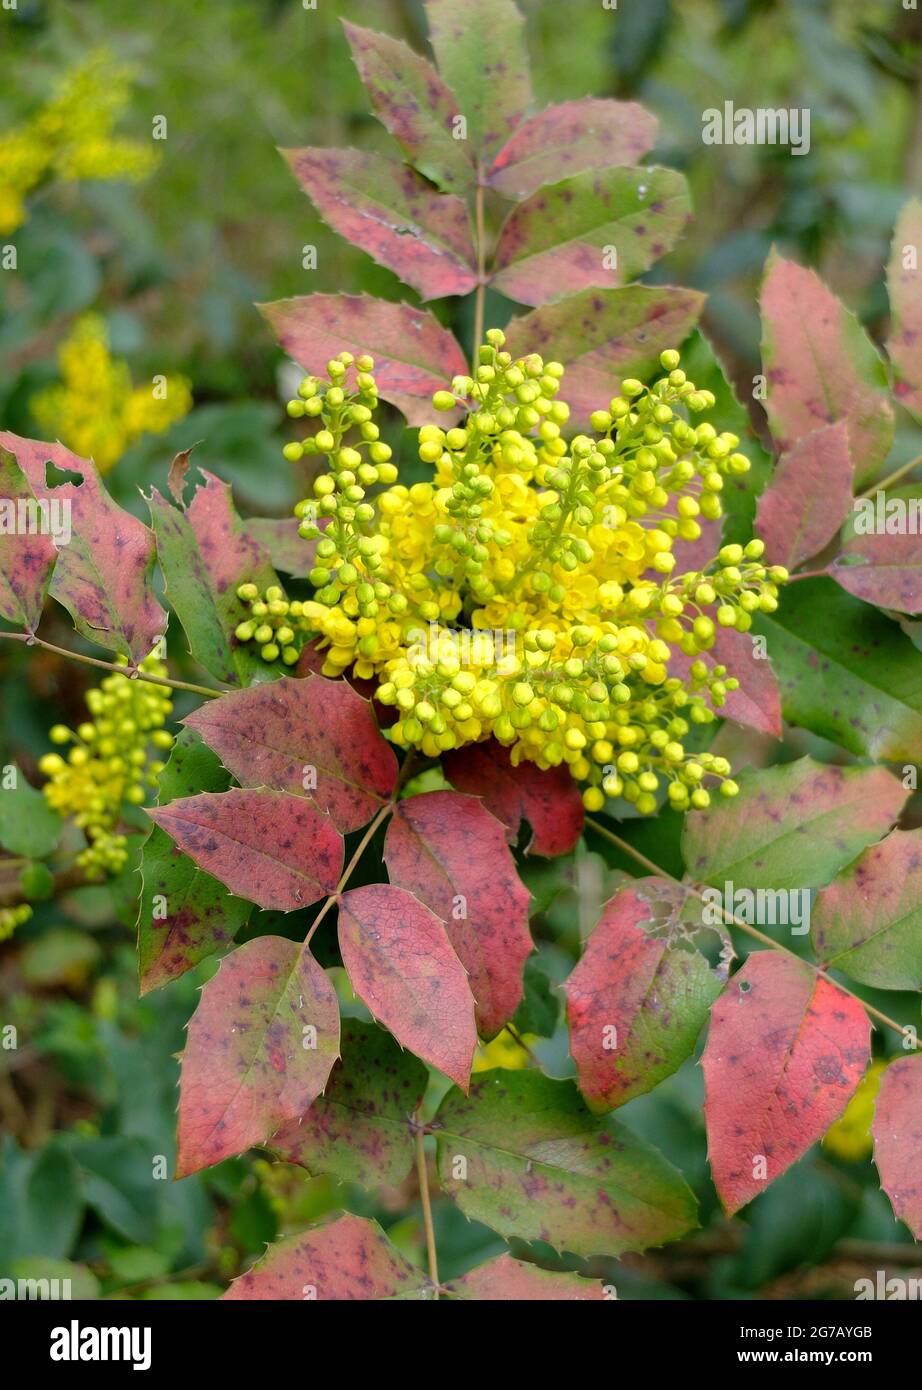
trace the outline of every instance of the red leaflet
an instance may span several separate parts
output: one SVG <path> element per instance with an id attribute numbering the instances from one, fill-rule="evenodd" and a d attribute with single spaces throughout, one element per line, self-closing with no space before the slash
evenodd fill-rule
<path id="1" fill-rule="evenodd" d="M 919 1156 L 922 1151 L 922 1055 L 917 1053 L 894 1061 L 884 1070 L 876 1103 L 873 1125 L 874 1155 L 883 1188 L 890 1199 L 895 1213 L 911 1230 L 916 1240 L 922 1240 L 922 1180 L 919 1173 Z"/>
<path id="2" fill-rule="evenodd" d="M 767 950 L 749 957 L 713 1008 L 708 1041 L 702 1059 L 706 1087 L 705 1115 L 713 1180 L 726 1212 L 732 1215 L 790 1167 L 841 1114 L 863 1075 L 869 1061 L 869 1022 L 861 1003 L 802 962 Z"/>
<path id="3" fill-rule="evenodd" d="M 893 534 L 891 516 L 896 513 L 898 526 L 902 521 L 899 507 L 917 507 L 922 493 L 919 484 L 911 484 L 866 498 L 856 504 L 855 526 L 849 533 L 843 546 L 843 553 L 829 568 L 828 573 L 848 592 L 868 603 L 907 614 L 922 614 L 922 546 L 912 526 L 903 526 L 903 533 Z M 858 519 L 862 517 L 862 531 L 858 530 Z"/>
<path id="4" fill-rule="evenodd" d="M 302 944 L 272 936 L 257 937 L 224 958 L 217 973 L 204 987 L 198 1007 L 190 1022 L 182 1062 L 178 1127 L 177 1177 L 182 1177 L 269 1139 L 283 1123 L 305 1112 L 323 1090 L 339 1049 L 339 1010 L 335 992 L 324 972 Z"/>
<path id="5" fill-rule="evenodd" d="M 707 1014 L 722 985 L 700 952 L 675 945 L 665 933 L 650 935 L 654 915 L 652 901 L 658 888 L 671 892 L 669 885 L 651 878 L 640 886 L 622 889 L 604 906 L 601 918 L 589 938 L 581 960 L 565 984 L 571 1053 L 576 1063 L 580 1090 L 592 1109 L 611 1109 L 649 1090 L 677 1069 L 692 1051 Z"/>
<path id="6" fill-rule="evenodd" d="M 293 911 L 335 891 L 342 868 L 344 842 L 327 815 L 304 798 L 276 791 L 233 789 L 223 793 L 201 795 L 180 799 L 147 812 L 192 860 L 236 894 L 267 909 Z"/>
<path id="7" fill-rule="evenodd" d="M 343 961 L 355 991 L 373 1013 L 404 1046 L 467 1090 L 477 1037 L 474 1019 L 474 1003 L 466 973 L 451 945 L 442 921 L 413 895 L 395 886 L 373 884 L 344 892 L 339 905 L 339 941 Z"/>
<path id="8" fill-rule="evenodd" d="M 657 119 L 637 103 L 586 98 L 557 104 L 522 123 L 496 157 L 488 175 L 489 184 L 510 199 L 526 198 L 539 187 L 586 170 L 636 164 L 655 142 Z"/>
<path id="9" fill-rule="evenodd" d="M 259 306 L 283 348 L 307 371 L 324 375 L 326 362 L 343 350 L 373 355 L 375 362 L 375 376 L 380 396 L 398 406 L 411 426 L 421 426 L 431 418 L 431 395 L 457 375 L 467 373 L 466 359 L 456 339 L 427 311 L 366 296 L 320 294 L 277 301 Z"/>
<path id="10" fill-rule="evenodd" d="M 765 542 L 767 562 L 793 569 L 823 549 L 833 538 L 851 511 L 853 463 L 849 449 L 848 426 L 844 419 L 818 429 L 798 441 L 778 461 L 771 483 L 758 501 L 756 529 Z"/>
<path id="11" fill-rule="evenodd" d="M 850 449 L 859 485 L 872 476 L 887 454 L 893 437 L 893 411 L 886 393 L 886 376 L 881 358 L 859 323 L 813 272 L 773 254 L 767 264 L 762 294 L 763 330 L 763 362 L 768 384 L 766 409 L 776 442 L 783 452 L 821 426 L 847 420 Z"/>
<path id="12" fill-rule="evenodd" d="M 602 1301 L 606 1295 L 600 1282 L 575 1275 L 544 1270 L 536 1265 L 516 1260 L 508 1253 L 476 1268 L 445 1286 L 449 1295 L 466 1300 L 495 1301 Z"/>
<path id="13" fill-rule="evenodd" d="M 394 1298 L 425 1298 L 431 1285 L 420 1269 L 407 1261 L 387 1239 L 376 1222 L 345 1214 L 333 1223 L 277 1241 L 253 1268 L 233 1282 L 222 1300 L 382 1300 Z"/>
<path id="14" fill-rule="evenodd" d="M 77 456 L 60 444 L 49 444 L 0 433 L 0 447 L 9 450 L 15 457 L 36 499 L 69 504 L 72 539 L 60 549 L 49 592 L 70 612 L 77 630 L 89 639 L 139 662 L 148 655 L 166 629 L 166 615 L 155 597 L 151 581 L 155 557 L 154 534 L 136 518 L 115 504 L 104 488 L 94 464 Z M 52 488 L 46 483 L 46 462 L 79 475 L 80 482 L 66 481 Z"/>
<path id="15" fill-rule="evenodd" d="M 522 819 L 532 826 L 533 836 L 526 852 L 552 856 L 568 853 L 578 841 L 584 823 L 584 809 L 578 789 L 566 765 L 545 771 L 527 760 L 513 768 L 508 750 L 496 741 L 491 740 L 448 752 L 443 758 L 443 769 L 450 782 L 461 791 L 480 797 L 488 811 L 506 827 L 508 842 L 516 843 Z"/>
<path id="16" fill-rule="evenodd" d="M 922 419 L 922 271 L 918 264 L 918 248 L 922 241 L 922 201 L 915 197 L 906 204 L 896 226 L 887 277 L 891 308 L 891 327 L 887 345 L 896 378 L 894 394 L 901 404 L 918 419 Z"/>
<path id="17" fill-rule="evenodd" d="M 412 893 L 436 913 L 446 925 L 452 945 L 470 978 L 470 988 L 475 1000 L 478 1030 L 491 1037 L 512 1017 L 523 995 L 523 966 L 533 947 L 528 928 L 528 892 L 519 878 L 500 823 L 474 798 L 454 792 L 431 792 L 400 800 L 388 828 L 384 851 L 390 882 Z"/>
<path id="18" fill-rule="evenodd" d="M 345 681 L 330 681 L 315 675 L 302 679 L 286 677 L 206 702 L 183 722 L 197 731 L 238 781 L 248 787 L 267 787 L 308 797 L 329 815 L 337 829 L 345 833 L 365 825 L 391 795 L 396 784 L 397 764 L 392 747 L 381 737 L 370 705 Z"/>
<path id="19" fill-rule="evenodd" d="M 357 150 L 303 148 L 282 151 L 297 178 L 328 225 L 397 274 L 425 300 L 469 293 L 476 285 L 475 255 L 467 206 L 461 198 L 434 191 L 430 183 L 408 166 Z"/>
<path id="20" fill-rule="evenodd" d="M 42 533 L 37 529 L 30 533 L 18 524 L 19 507 L 37 512 L 37 503 L 22 471 L 11 454 L 0 451 L 0 504 L 5 512 L 17 513 L 17 524 L 15 530 L 8 526 L 5 519 L 0 531 L 0 616 L 33 634 L 40 621 L 46 589 L 56 560 L 56 548 L 51 535 Z"/>

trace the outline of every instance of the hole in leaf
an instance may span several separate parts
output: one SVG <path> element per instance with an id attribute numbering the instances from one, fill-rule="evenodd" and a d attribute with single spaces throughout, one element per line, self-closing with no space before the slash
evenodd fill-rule
<path id="1" fill-rule="evenodd" d="M 83 475 L 70 469 L 61 469 L 50 459 L 45 462 L 45 483 L 48 488 L 54 489 L 70 483 L 77 487 L 81 486 L 84 481 Z"/>
<path id="2" fill-rule="evenodd" d="M 751 991 L 751 983 L 746 980 L 742 980 L 739 984 L 740 993 L 745 994 Z"/>

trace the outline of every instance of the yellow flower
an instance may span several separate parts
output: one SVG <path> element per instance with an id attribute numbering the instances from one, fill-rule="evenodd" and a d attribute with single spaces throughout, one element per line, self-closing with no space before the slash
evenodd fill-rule
<path id="1" fill-rule="evenodd" d="M 62 381 L 34 396 L 29 404 L 43 434 L 58 438 L 81 457 L 92 458 L 101 472 L 107 472 L 137 438 L 146 433 L 160 433 L 187 414 L 193 402 L 187 381 L 180 377 L 159 377 L 152 388 L 133 387 L 127 364 L 110 356 L 106 326 L 99 316 L 86 315 L 79 319 L 58 354 Z"/>
<path id="2" fill-rule="evenodd" d="M 860 1161 L 870 1156 L 873 1147 L 871 1131 L 875 1102 L 883 1073 L 889 1064 L 888 1060 L 875 1060 L 871 1064 L 840 1118 L 828 1129 L 823 1140 L 824 1147 L 837 1156 L 848 1161 Z"/>

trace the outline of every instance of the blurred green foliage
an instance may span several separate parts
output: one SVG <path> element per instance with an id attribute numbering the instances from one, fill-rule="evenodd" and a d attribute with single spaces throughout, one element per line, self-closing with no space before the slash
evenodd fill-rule
<path id="1" fill-rule="evenodd" d="M 192 382 L 196 408 L 166 435 L 139 441 L 107 480 L 120 503 L 144 515 L 138 488 L 163 487 L 172 452 L 198 442 L 194 460 L 232 481 L 242 512 L 283 515 L 303 489 L 281 455 L 286 370 L 253 302 L 326 289 L 406 297 L 394 276 L 326 230 L 275 149 L 309 143 L 387 149 L 389 139 L 371 116 L 339 26 L 341 15 L 425 47 L 425 21 L 419 0 L 324 0 L 313 10 L 294 0 L 163 0 L 155 7 L 126 6 L 118 0 L 26 0 L 3 12 L 0 130 L 28 116 L 60 73 L 100 46 L 138 70 L 124 132 L 144 139 L 157 115 L 168 121 L 160 169 L 147 183 L 51 184 L 32 201 L 28 222 L 7 240 L 17 248 L 17 272 L 0 271 L 0 416 L 6 429 L 34 434 L 28 399 L 56 377 L 55 351 L 77 315 L 91 308 L 106 317 L 114 352 L 128 360 L 135 380 L 179 371 Z M 689 176 L 697 218 L 655 278 L 708 291 L 704 328 L 745 400 L 758 362 L 757 284 L 771 244 L 814 266 L 876 332 L 886 311 L 882 272 L 894 219 L 908 192 L 922 189 L 922 14 L 885 0 L 646 0 L 607 11 L 597 0 L 523 0 L 539 105 L 587 95 L 640 99 L 661 121 L 654 158 Z M 151 1166 L 174 1159 L 176 1056 L 208 965 L 139 1001 L 132 941 L 134 870 L 115 883 L 36 902 L 34 917 L 0 953 L 1 1024 L 17 1033 L 0 1051 L 0 1271 L 21 1277 L 71 1276 L 76 1295 L 211 1298 L 273 1238 L 339 1207 L 378 1217 L 412 1258 L 422 1259 L 422 1229 L 414 1189 L 368 1195 L 250 1155 L 173 1185 Z M 680 1247 L 593 1270 L 615 1280 L 621 1297 L 848 1297 L 876 1247 L 905 1245 L 869 1161 L 844 1162 L 824 1152 L 810 1154 L 732 1224 L 721 1220 L 706 1165 L 700 1068 L 693 1064 L 626 1108 L 627 1122 L 683 1169 L 701 1199 L 703 1232 Z M 529 861 L 523 870 L 535 899 L 537 950 L 518 1024 L 554 1076 L 570 1071 L 557 986 L 569 971 L 602 903 L 631 863 L 611 847 L 593 844 L 568 863 Z M 17 648 L 0 667 L 0 763 L 18 762 L 32 782 L 50 723 L 79 720 L 87 670 Z M 776 147 L 704 147 L 701 111 L 729 100 L 740 106 L 809 106 L 813 148 L 800 159 Z M 449 1278 L 501 1250 L 502 1242 L 439 1198 L 435 1212 L 443 1276 Z M 667 869 L 680 872 L 677 817 L 625 825 L 625 837 Z M 435 307 L 468 343 L 470 305 Z M 888 996 L 887 1011 L 917 1024 L 918 999 Z M 512 306 L 491 293 L 486 320 L 503 324 Z M 73 635 L 49 613 L 47 637 L 72 643 Z M 732 524 L 746 528 L 753 504 L 742 498 Z M 306 245 L 317 246 L 317 270 L 302 268 Z M 389 440 L 399 448 L 403 429 L 394 415 Z M 919 439 L 905 439 L 901 456 L 919 451 Z"/>

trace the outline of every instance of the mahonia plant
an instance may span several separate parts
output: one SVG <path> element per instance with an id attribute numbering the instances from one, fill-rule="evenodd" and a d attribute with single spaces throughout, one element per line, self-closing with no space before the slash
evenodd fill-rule
<path id="1" fill-rule="evenodd" d="M 690 1060 L 705 1024 L 703 1116 L 711 1178 L 724 1213 L 734 1216 L 823 1138 L 843 1162 L 864 1152 L 870 1095 L 874 1160 L 896 1215 L 922 1239 L 916 1148 L 922 1067 L 914 1020 L 922 978 L 922 831 L 903 815 L 922 754 L 918 537 L 856 528 L 853 512 L 891 507 L 918 460 L 887 466 L 899 410 L 922 420 L 922 282 L 904 248 L 922 243 L 922 204 L 900 215 L 888 277 L 892 314 L 887 360 L 815 274 L 773 254 L 763 288 L 765 409 L 777 457 L 768 459 L 701 335 L 691 337 L 703 297 L 676 287 L 628 283 L 677 237 L 688 209 L 681 176 L 636 162 L 652 147 L 656 122 L 635 103 L 577 100 L 532 115 L 521 18 L 512 0 L 426 0 L 436 65 L 385 35 L 345 26 L 372 104 L 410 163 L 355 151 L 292 150 L 287 156 L 327 222 L 405 278 L 422 299 L 474 294 L 474 362 L 436 316 L 414 305 L 321 293 L 262 307 L 305 379 L 287 411 L 303 434 L 284 453 L 311 481 L 296 521 L 239 517 L 228 485 L 206 471 L 190 490 L 187 451 L 147 497 L 151 528 L 111 500 L 94 465 L 63 447 L 0 432 L 0 502 L 72 509 L 73 544 L 58 547 L 39 529 L 0 528 L 0 637 L 51 648 L 38 633 L 46 600 L 61 605 L 81 637 L 116 657 L 81 726 L 56 731 L 46 796 L 0 769 L 0 846 L 32 862 L 0 859 L 0 910 L 20 916 L 42 897 L 67 836 L 57 809 L 83 824 L 87 875 L 117 872 L 126 849 L 140 853 L 138 944 L 141 992 L 158 988 L 213 957 L 182 1051 L 175 1178 L 260 1147 L 282 1163 L 392 1197 L 415 1171 L 422 1215 L 400 1221 L 426 1249 L 426 1271 L 371 1220 L 350 1214 L 285 1235 L 230 1285 L 225 1298 L 603 1299 L 599 1279 L 564 1271 L 552 1252 L 611 1259 L 683 1237 L 712 1198 L 614 1114 Z M 519 877 L 525 855 L 568 856 L 584 836 L 616 863 L 592 929 L 561 936 Z M 516 1247 L 455 1279 L 440 1277 L 430 1187 Z M 816 900 L 791 946 L 755 925 L 757 896 L 795 893 Z M 834 762 L 806 756 L 764 767 L 764 748 L 783 735 L 783 719 L 836 747 Z M 757 757 L 734 779 L 714 740 L 719 715 L 762 735 Z M 396 406 L 419 433 L 412 482 L 400 483 L 379 402 Z M 162 771 L 147 755 L 166 747 L 169 687 L 196 698 Z M 205 685 L 168 673 L 160 643 L 181 628 Z M 488 284 L 531 309 L 483 335 Z M 131 823 L 155 780 L 158 795 L 142 845 Z M 638 822 L 664 804 L 688 813 L 676 821 Z"/>
<path id="2" fill-rule="evenodd" d="M 497 328 L 480 348 L 474 377 L 459 376 L 432 398 L 436 411 L 466 410 L 463 426 L 424 425 L 419 432 L 419 457 L 434 469 L 434 482 L 403 486 L 373 417 L 378 402 L 372 357 L 344 352 L 329 362 L 327 383 L 306 376 L 287 412 L 320 426 L 301 443 L 285 445 L 288 460 L 321 455 L 329 462 L 297 509 L 302 537 L 316 541 L 313 600 L 290 602 L 276 585 L 261 593 L 252 582 L 237 588 L 251 615 L 235 628 L 238 641 L 256 643 L 265 662 L 297 663 L 302 642 L 318 636 L 325 675 L 374 679 L 376 700 L 398 712 L 386 736 L 431 757 L 491 736 L 510 749 L 513 767 L 525 758 L 546 769 L 568 764 L 590 811 L 621 795 L 645 815 L 656 811 L 661 790 L 678 810 L 709 806 L 708 776 L 730 797 L 738 791 L 725 758 L 687 750 L 682 739 L 716 717 L 701 691 L 719 708 L 739 680 L 699 657 L 714 646 L 716 624 L 746 632 L 755 612 L 773 612 L 786 569 L 762 564 L 763 541 L 726 545 L 704 569 L 677 573 L 673 542 L 700 539 L 699 516 L 716 521 L 725 479 L 749 471 L 737 434 L 690 420 L 714 405 L 714 396 L 688 379 L 673 348 L 660 354 L 661 376 L 648 386 L 632 378 L 590 421 L 594 433 L 564 438 L 571 409 L 559 395 L 565 368 L 534 353 L 515 361 Z M 673 645 L 692 659 L 687 682 L 668 673 Z"/>

